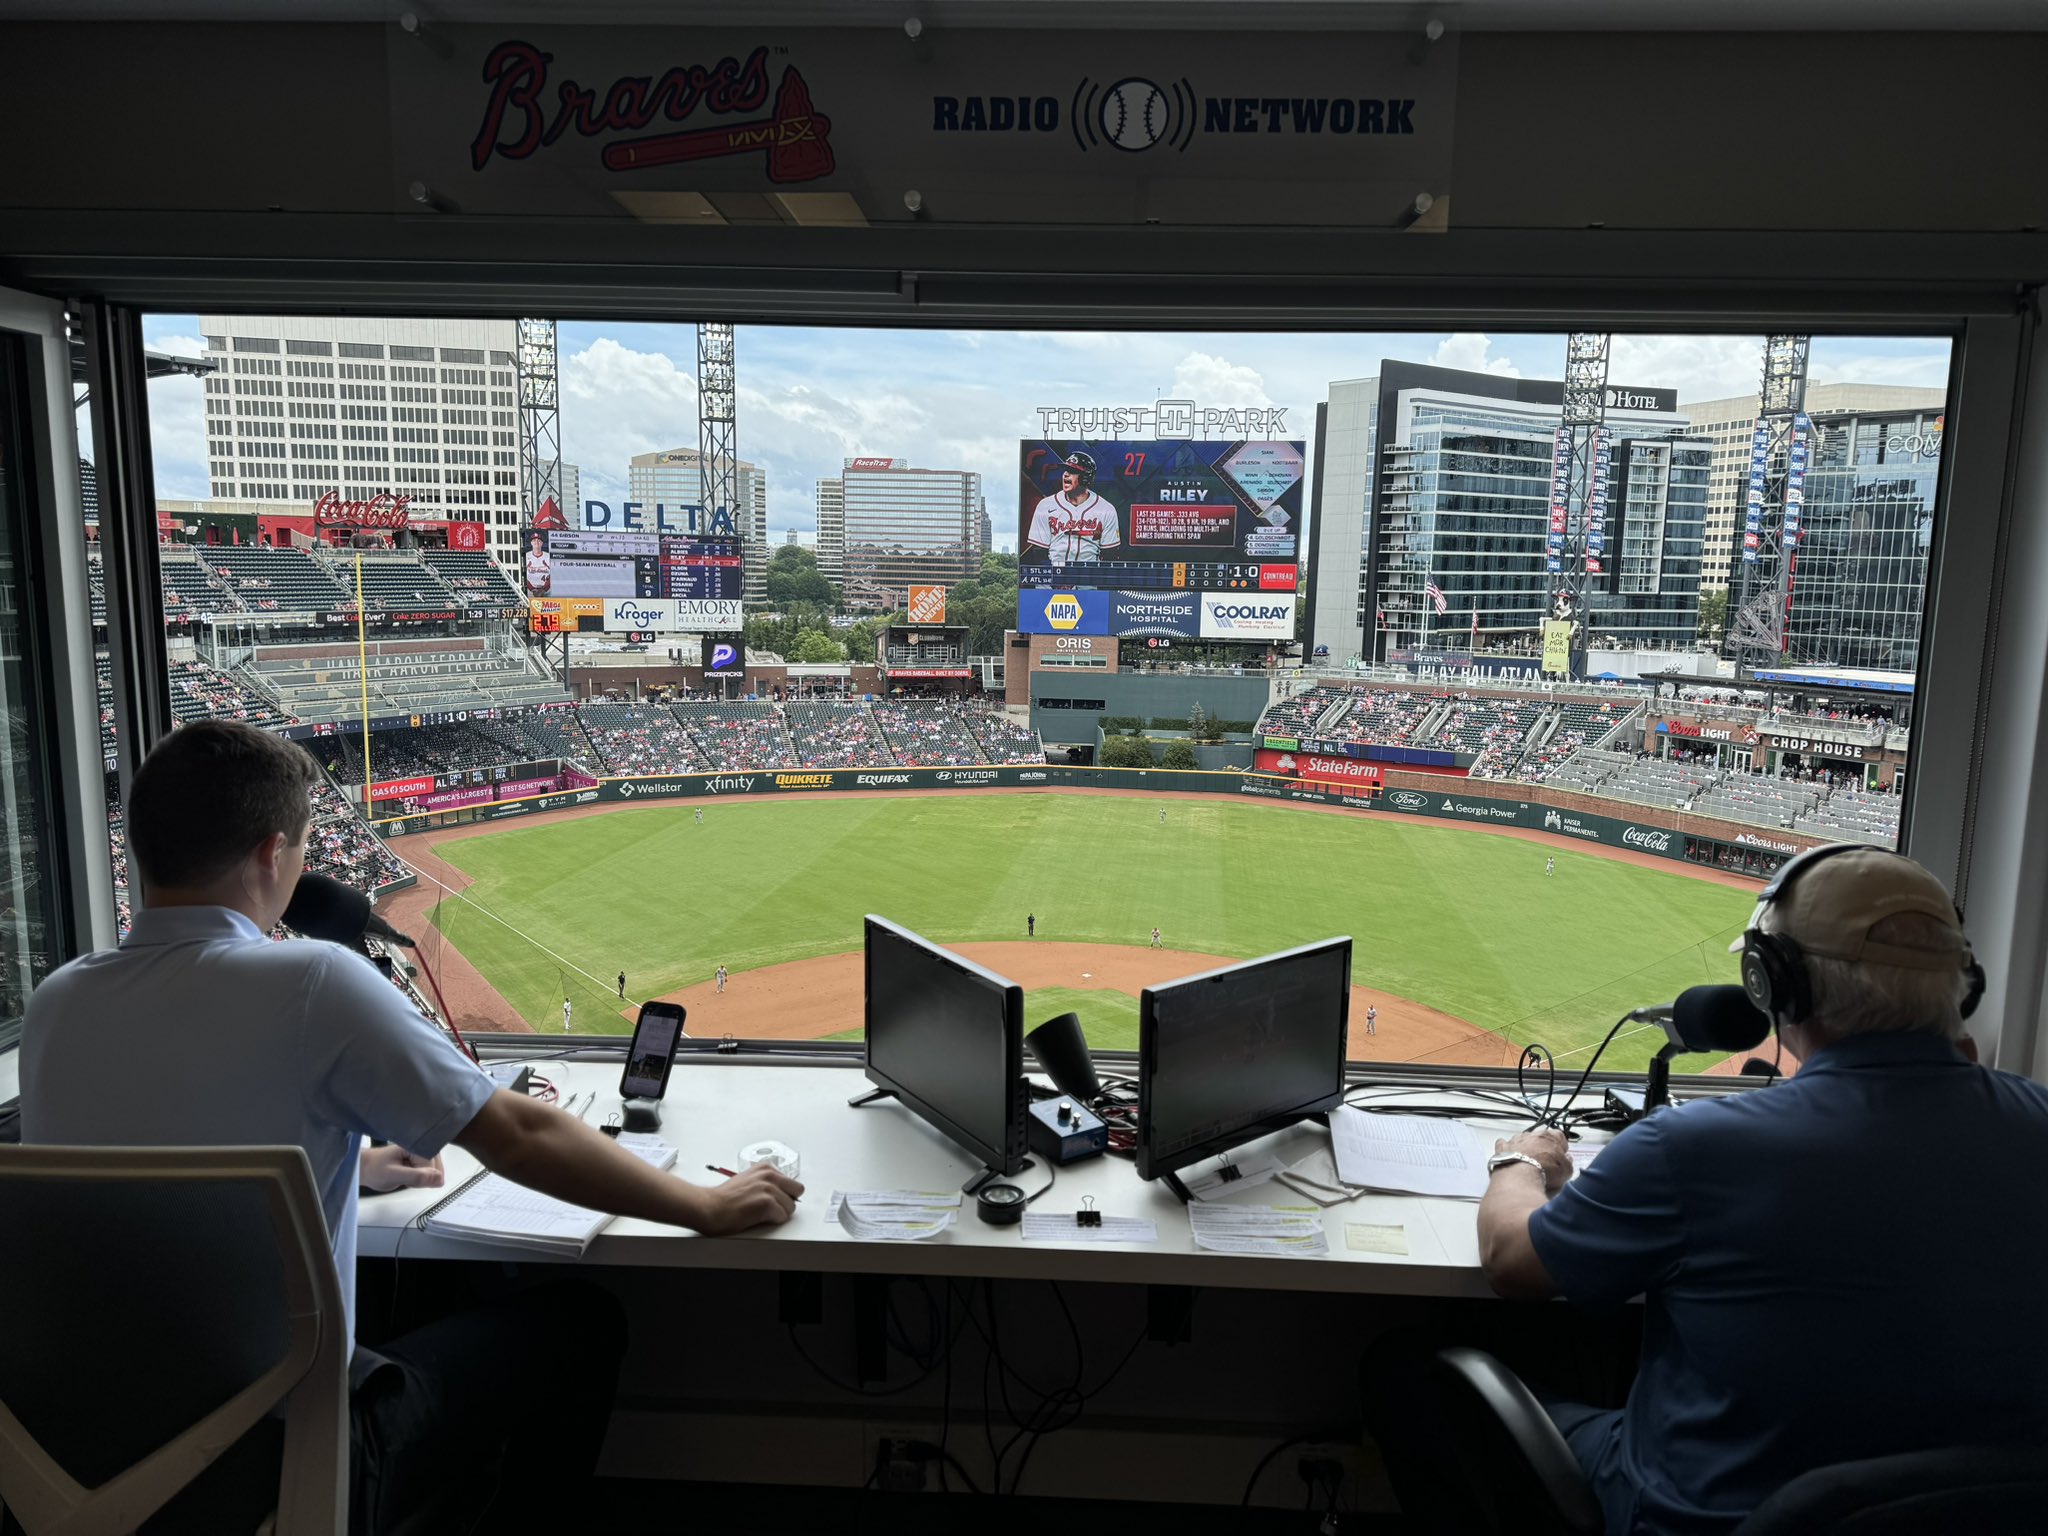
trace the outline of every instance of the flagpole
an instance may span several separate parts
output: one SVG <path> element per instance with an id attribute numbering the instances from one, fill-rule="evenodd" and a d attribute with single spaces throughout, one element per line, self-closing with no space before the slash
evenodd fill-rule
<path id="1" fill-rule="evenodd" d="M 356 599 L 358 617 L 359 671 L 362 717 L 362 739 L 364 770 L 364 811 L 366 819 L 373 818 L 375 809 L 371 792 L 372 777 L 370 743 L 370 717 L 368 693 L 366 635 L 362 562 L 362 555 L 359 548 L 355 553 Z"/>

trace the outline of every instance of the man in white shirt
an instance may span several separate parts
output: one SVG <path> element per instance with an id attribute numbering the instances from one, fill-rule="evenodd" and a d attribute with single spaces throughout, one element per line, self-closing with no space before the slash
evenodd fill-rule
<path id="1" fill-rule="evenodd" d="M 442 1184 L 439 1151 L 452 1140 L 493 1171 L 579 1205 L 722 1234 L 787 1219 L 801 1186 L 762 1166 L 708 1189 L 656 1171 L 574 1117 L 498 1088 L 361 957 L 331 943 L 268 940 L 302 873 L 317 767 L 301 747 L 244 724 L 208 720 L 176 730 L 137 770 L 126 809 L 129 853 L 145 894 L 127 940 L 58 969 L 30 997 L 20 1045 L 24 1142 L 83 1145 L 299 1145 L 307 1152 L 329 1227 L 352 1339 L 355 1334 L 358 1183 L 372 1192 Z M 608 1293 L 576 1280 L 489 1309 L 432 1323 L 351 1358 L 351 1529 L 368 1532 L 467 1529 L 477 1511 L 452 1506 L 491 1497 L 499 1468 L 545 1463 L 551 1472 L 518 1492 L 523 1513 L 537 1497 L 568 1500 L 595 1466 L 623 1348 L 623 1316 Z M 534 1371 L 518 1340 L 543 1333 L 553 1341 L 548 1372 Z"/>
<path id="2" fill-rule="evenodd" d="M 1063 461 L 1060 492 L 1042 498 L 1034 508 L 1027 530 L 1025 557 L 1029 561 L 1033 549 L 1045 550 L 1048 562 L 1056 567 L 1068 564 L 1100 562 L 1105 550 L 1121 547 L 1120 516 L 1116 508 L 1092 488 L 1097 468 L 1092 455 L 1076 450 Z"/>

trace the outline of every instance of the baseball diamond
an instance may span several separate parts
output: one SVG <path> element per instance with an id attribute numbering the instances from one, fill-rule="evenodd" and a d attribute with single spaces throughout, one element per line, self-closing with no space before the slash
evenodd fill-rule
<path id="1" fill-rule="evenodd" d="M 1576 1071 L 1618 1016 L 1695 984 L 1736 979 L 1727 941 L 1741 930 L 1753 900 L 1738 883 L 1639 853 L 1581 848 L 1543 834 L 1350 815 L 1290 804 L 1186 795 L 1162 828 L 1156 795 L 1013 790 L 955 793 L 882 792 L 713 802 L 699 825 L 692 805 L 621 805 L 559 811 L 505 830 L 466 827 L 394 840 L 393 847 L 423 878 L 393 908 L 396 920 L 432 924 L 432 956 L 463 1026 L 515 1030 L 558 1019 L 564 993 L 585 1004 L 574 1017 L 579 1032 L 626 1033 L 641 997 L 684 1000 L 692 1035 L 859 1038 L 861 916 L 874 911 L 994 965 L 1026 985 L 1028 1018 L 1075 1008 L 1097 1046 L 1132 1049 L 1141 986 L 1338 933 L 1354 936 L 1355 1011 L 1380 1007 L 1378 1035 L 1353 1030 L 1353 1057 L 1511 1066 L 1521 1044 L 1539 1041 Z M 1602 1067 L 1639 1070 L 1663 1036 L 1631 1030 L 1610 1048 Z M 611 978 L 622 968 L 633 978 L 632 1000 L 622 1010 Z M 1557 874 L 1548 878 L 1535 839 L 1556 850 Z M 732 978 L 722 995 L 706 984 L 722 963 Z"/>

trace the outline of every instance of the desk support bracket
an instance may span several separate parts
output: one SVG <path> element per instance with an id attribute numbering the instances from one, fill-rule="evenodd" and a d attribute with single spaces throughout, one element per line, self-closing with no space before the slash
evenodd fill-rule
<path id="1" fill-rule="evenodd" d="M 1190 1343 L 1192 1339 L 1192 1315 L 1196 1292 L 1194 1287 L 1152 1284 L 1146 1287 L 1147 1313 L 1147 1341 L 1172 1345 Z"/>

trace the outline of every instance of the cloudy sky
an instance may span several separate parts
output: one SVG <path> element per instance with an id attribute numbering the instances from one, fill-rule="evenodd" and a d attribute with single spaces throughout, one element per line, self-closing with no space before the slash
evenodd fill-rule
<path id="1" fill-rule="evenodd" d="M 815 528 L 814 485 L 852 455 L 901 456 L 920 466 L 981 472 L 1000 546 L 1015 547 L 1004 515 L 1020 439 L 1036 431 L 1038 405 L 1131 405 L 1182 397 L 1210 406 L 1285 406 L 1290 436 L 1313 439 L 1314 409 L 1331 381 L 1372 376 L 1386 358 L 1516 376 L 1558 378 L 1565 343 L 1561 335 L 1144 333 L 861 330 L 840 328 L 743 327 L 737 332 L 739 453 L 767 469 L 771 530 Z M 562 453 L 581 470 L 585 499 L 623 500 L 627 460 L 637 453 L 696 445 L 695 334 L 691 325 L 562 322 L 560 334 Z M 1678 389 L 1681 402 L 1737 396 L 1756 389 L 1762 338 L 1738 336 L 1615 337 L 1609 371 L 1615 384 Z M 1950 354 L 1946 338 L 1815 340 L 1811 379 L 1944 387 Z M 158 493 L 168 499 L 206 499 L 202 390 L 197 380 L 167 378 L 149 386 Z M 145 322 L 146 342 L 161 351 L 202 352 L 197 316 L 156 316 Z"/>

